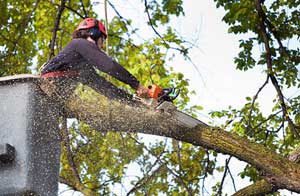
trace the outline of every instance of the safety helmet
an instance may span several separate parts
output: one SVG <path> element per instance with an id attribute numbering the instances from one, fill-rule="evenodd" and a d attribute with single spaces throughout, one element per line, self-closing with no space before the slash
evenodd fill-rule
<path id="1" fill-rule="evenodd" d="M 82 20 L 78 26 L 76 30 L 89 29 L 91 34 L 91 37 L 96 41 L 101 35 L 102 33 L 106 39 L 107 35 L 105 27 L 102 22 L 97 20 L 98 19 L 92 18 L 87 18 L 83 20 Z"/>

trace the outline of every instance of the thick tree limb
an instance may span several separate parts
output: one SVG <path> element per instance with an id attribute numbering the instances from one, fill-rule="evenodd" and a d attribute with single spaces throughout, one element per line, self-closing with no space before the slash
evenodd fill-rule
<path id="1" fill-rule="evenodd" d="M 247 139 L 226 131 L 219 128 L 210 127 L 205 125 L 200 125 L 192 130 L 183 126 L 175 119 L 171 116 L 157 112 L 157 111 L 139 106 L 134 103 L 129 104 L 111 99 L 99 94 L 91 91 L 90 96 L 81 96 L 78 92 L 70 96 L 66 104 L 66 108 L 69 112 L 74 114 L 79 119 L 87 123 L 93 128 L 97 130 L 105 130 L 122 131 L 137 132 L 162 136 L 169 137 L 196 145 L 215 150 L 215 151 L 233 156 L 250 164 L 264 173 L 269 177 L 265 178 L 278 189 L 286 189 L 300 193 L 300 166 L 281 156 L 269 150 L 260 144 L 252 143 Z M 90 89 L 82 89 L 86 92 Z"/>
<path id="2" fill-rule="evenodd" d="M 263 179 L 263 180 L 258 181 L 253 184 L 246 187 L 240 190 L 233 195 L 236 196 L 246 196 L 244 195 L 251 196 L 256 196 L 268 194 L 274 192 L 275 192 L 275 190 L 273 186 L 267 181 Z M 289 157 L 289 160 L 296 163 L 299 163 L 300 159 L 299 160 L 300 154 L 300 146 L 299 146 L 293 151 L 292 151 Z"/>
<path id="3" fill-rule="evenodd" d="M 265 180 L 260 180 L 255 183 L 240 190 L 233 195 L 234 196 L 263 196 L 270 193 L 274 192 L 270 183 Z"/>

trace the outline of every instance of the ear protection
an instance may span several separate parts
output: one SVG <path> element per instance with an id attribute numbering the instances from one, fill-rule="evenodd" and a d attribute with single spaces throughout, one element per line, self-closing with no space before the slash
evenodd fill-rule
<path id="1" fill-rule="evenodd" d="M 97 26 L 90 28 L 89 31 L 90 35 L 93 40 L 95 40 L 96 43 L 97 41 L 100 37 L 102 33 L 101 32 L 98 27 L 98 24 Z"/>

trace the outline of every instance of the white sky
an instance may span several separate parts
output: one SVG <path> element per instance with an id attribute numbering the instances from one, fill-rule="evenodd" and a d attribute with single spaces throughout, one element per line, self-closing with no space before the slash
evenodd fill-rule
<path id="1" fill-rule="evenodd" d="M 244 72 L 235 70 L 234 58 L 239 52 L 239 44 L 238 40 L 242 38 L 242 35 L 233 35 L 227 33 L 227 27 L 225 23 L 221 21 L 225 11 L 216 8 L 212 0 L 184 1 L 185 16 L 172 22 L 176 30 L 188 40 L 193 41 L 198 37 L 196 44 L 199 49 L 193 49 L 190 54 L 192 59 L 200 71 L 201 77 L 192 65 L 184 61 L 181 56 L 177 58 L 171 63 L 175 70 L 183 73 L 190 81 L 191 88 L 197 92 L 197 96 L 193 97 L 192 104 L 198 104 L 204 107 L 204 111 L 201 111 L 200 120 L 207 122 L 212 120 L 208 118 L 207 112 L 214 110 L 226 109 L 230 105 L 237 107 L 244 105 L 246 96 L 253 96 L 264 82 L 266 77 L 262 74 L 262 68 L 257 68 L 251 71 Z M 133 26 L 141 26 L 145 24 L 146 16 L 143 12 L 144 8 L 140 0 L 123 0 L 121 4 L 120 1 L 111 1 L 124 17 L 129 16 L 136 19 Z M 268 87 L 259 95 L 259 100 L 264 102 L 263 107 L 266 111 L 270 111 L 270 103 L 274 97 L 274 88 Z M 153 36 L 154 34 L 151 35 L 152 30 L 149 28 L 138 34 L 140 35 Z M 95 10 L 103 11 L 103 0 L 101 0 L 99 5 Z M 241 162 L 234 161 L 234 168 L 241 168 Z M 247 185 L 238 181 L 237 188 L 239 189 Z M 115 14 L 113 10 L 109 9 L 109 20 Z M 221 176 L 214 176 L 210 181 L 221 180 Z M 231 187 L 231 182 L 228 176 L 227 179 L 228 187 Z M 104 18 L 104 14 L 100 13 L 100 18 Z M 231 193 L 233 189 L 225 189 Z M 61 195 L 67 196 L 68 192 Z M 263 49 L 257 48 L 257 52 Z M 216 126 L 219 122 L 214 122 Z M 224 164 L 224 160 L 220 163 Z M 232 172 L 237 173 L 238 170 Z"/>

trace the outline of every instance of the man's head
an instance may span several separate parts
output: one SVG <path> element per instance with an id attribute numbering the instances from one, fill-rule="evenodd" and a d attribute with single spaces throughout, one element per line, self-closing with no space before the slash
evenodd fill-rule
<path id="1" fill-rule="evenodd" d="M 89 37 L 93 40 L 94 40 L 97 45 L 100 45 L 98 44 L 98 40 L 100 41 L 99 42 L 103 43 L 107 36 L 106 30 L 104 24 L 103 26 L 102 22 L 94 18 L 87 18 L 83 20 L 82 20 L 75 31 L 73 33 L 73 38 L 82 38 L 86 39 Z M 100 38 L 101 40 L 99 40 Z"/>

